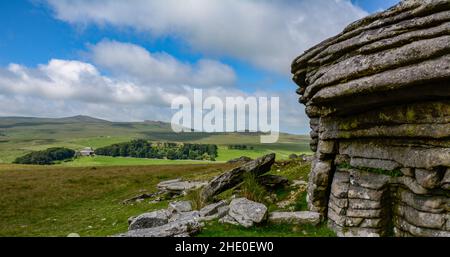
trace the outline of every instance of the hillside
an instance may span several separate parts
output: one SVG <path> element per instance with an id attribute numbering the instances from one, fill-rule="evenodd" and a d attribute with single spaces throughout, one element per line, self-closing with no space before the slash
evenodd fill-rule
<path id="1" fill-rule="evenodd" d="M 262 145 L 259 142 L 260 133 L 204 133 L 194 132 L 177 134 L 172 132 L 170 124 L 157 121 L 131 122 L 112 122 L 87 116 L 73 116 L 75 117 L 56 118 L 12 117 L 0 117 L 0 163 L 10 163 L 17 157 L 35 150 L 41 150 L 51 147 L 66 147 L 77 150 L 87 146 L 96 148 L 127 141 L 131 139 L 140 138 L 156 141 L 188 142 L 216 144 L 220 146 L 231 144 L 247 144 L 255 147 L 254 153 L 246 153 L 255 156 L 262 154 L 266 151 L 280 151 L 286 155 L 292 152 L 309 152 L 309 136 L 304 136 L 281 133 L 279 143 Z M 222 161 L 240 154 L 230 154 L 223 151 Z"/>

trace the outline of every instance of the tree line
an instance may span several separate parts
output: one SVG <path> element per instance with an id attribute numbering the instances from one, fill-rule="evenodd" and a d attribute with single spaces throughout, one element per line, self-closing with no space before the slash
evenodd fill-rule
<path id="1" fill-rule="evenodd" d="M 161 143 L 152 143 L 142 139 L 138 139 L 128 142 L 116 144 L 96 149 L 94 154 L 98 155 L 118 157 L 152 158 L 157 159 L 184 160 L 188 159 L 193 160 L 208 160 L 215 161 L 218 155 L 217 149 L 218 149 L 217 145 L 209 144 L 193 144 L 185 143 L 183 144 L 167 142 Z"/>
<path id="2" fill-rule="evenodd" d="M 12 163 L 21 164 L 31 164 L 46 165 L 50 165 L 55 163 L 55 161 L 61 161 L 73 158 L 75 154 L 75 151 L 71 149 L 60 147 L 55 148 L 50 148 L 45 150 L 32 152 L 21 157 L 16 158 L 16 160 Z"/>
<path id="3" fill-rule="evenodd" d="M 252 146 L 250 146 L 242 144 L 236 144 L 234 145 L 228 145 L 228 149 L 233 150 L 231 149 L 238 150 L 252 150 L 255 148 Z"/>

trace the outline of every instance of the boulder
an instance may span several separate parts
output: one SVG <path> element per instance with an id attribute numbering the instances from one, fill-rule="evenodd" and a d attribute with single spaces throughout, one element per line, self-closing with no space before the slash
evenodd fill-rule
<path id="1" fill-rule="evenodd" d="M 227 206 L 227 203 L 223 200 L 216 203 L 211 204 L 204 207 L 200 210 L 200 216 L 204 217 L 214 215 L 218 213 L 219 208 L 226 206 Z"/>
<path id="2" fill-rule="evenodd" d="M 229 215 L 225 215 L 225 216 L 219 219 L 219 223 L 223 224 L 225 223 L 238 226 L 239 225 L 240 225 L 234 218 Z"/>
<path id="3" fill-rule="evenodd" d="M 261 223 L 266 216 L 267 212 L 267 207 L 263 204 L 251 201 L 245 198 L 238 198 L 232 200 L 229 207 L 230 208 L 229 212 L 229 216 L 233 218 L 241 225 L 248 228 L 252 226 L 256 223 Z"/>
<path id="4" fill-rule="evenodd" d="M 290 212 L 281 212 L 277 211 L 275 212 L 271 212 L 269 215 L 268 221 L 272 223 L 281 224 L 279 223 L 296 224 L 308 224 L 315 225 L 319 224 L 321 219 L 321 215 L 319 213 L 315 212 L 306 211 Z"/>
<path id="5" fill-rule="evenodd" d="M 142 214 L 136 217 L 131 219 L 131 221 L 129 225 L 129 230 L 143 229 L 147 228 L 151 228 L 161 226 L 167 224 L 169 221 L 169 213 L 165 210 L 157 210 L 159 211 L 155 211 L 147 213 Z"/>
<path id="6" fill-rule="evenodd" d="M 169 220 L 169 224 L 171 222 L 187 220 L 195 220 L 200 221 L 201 219 L 199 211 L 190 211 L 188 212 L 174 213 L 170 216 Z"/>
<path id="7" fill-rule="evenodd" d="M 180 195 L 185 194 L 190 191 L 198 189 L 206 185 L 208 183 L 204 181 L 181 181 L 180 179 L 176 179 L 174 180 L 170 180 L 161 182 L 157 185 L 158 189 L 164 192 L 167 192 L 173 195 Z"/>
<path id="8" fill-rule="evenodd" d="M 192 211 L 192 202 L 190 201 L 176 201 L 174 202 L 170 202 L 168 208 L 169 213 L 176 213 L 187 212 Z"/>
<path id="9" fill-rule="evenodd" d="M 164 225 L 150 228 L 131 230 L 127 232 L 122 234 L 116 235 L 116 237 L 174 237 L 192 235 L 200 231 L 201 225 L 198 220 L 192 219 L 184 219 L 177 221 L 171 222 Z"/>
<path id="10" fill-rule="evenodd" d="M 219 207 L 217 210 L 217 214 L 214 215 L 217 215 L 218 218 L 221 218 L 227 215 L 229 211 L 229 206 L 227 205 L 225 206 Z"/>
<path id="11" fill-rule="evenodd" d="M 247 162 L 241 166 L 235 168 L 218 176 L 209 182 L 203 189 L 201 195 L 202 199 L 206 202 L 210 200 L 214 196 L 239 184 L 243 179 L 244 174 L 248 173 L 252 173 L 257 176 L 261 175 L 269 171 L 275 160 L 275 154 L 272 153 L 252 161 Z"/>

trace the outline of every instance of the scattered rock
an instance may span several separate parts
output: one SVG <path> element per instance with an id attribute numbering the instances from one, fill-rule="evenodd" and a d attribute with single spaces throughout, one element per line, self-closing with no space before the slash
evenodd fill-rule
<path id="1" fill-rule="evenodd" d="M 230 206 L 229 215 L 235 219 L 239 224 L 245 227 L 251 227 L 255 223 L 259 223 L 263 221 L 266 216 L 267 212 L 267 207 L 263 204 L 251 201 L 245 198 L 238 198 L 231 201 Z"/>
<path id="2" fill-rule="evenodd" d="M 223 224 L 225 223 L 235 225 L 237 226 L 240 225 L 234 218 L 229 215 L 227 215 L 225 216 L 220 219 L 219 218 L 219 223 Z"/>
<path id="3" fill-rule="evenodd" d="M 275 223 L 280 224 L 278 223 L 299 224 L 310 224 L 315 225 L 319 224 L 321 219 L 321 215 L 319 213 L 315 212 L 304 211 L 292 212 L 281 212 L 277 211 L 275 212 L 271 212 L 268 219 L 270 223 Z"/>
<path id="4" fill-rule="evenodd" d="M 192 211 L 192 202 L 190 201 L 176 201 L 174 202 L 170 202 L 168 208 L 169 213 L 176 213 L 187 212 Z"/>
<path id="5" fill-rule="evenodd" d="M 198 189 L 206 185 L 208 183 L 204 181 L 181 181 L 180 179 L 176 179 L 174 180 L 164 181 L 159 183 L 157 186 L 159 190 L 170 193 L 172 195 L 183 195 L 187 194 L 187 192 Z"/>
<path id="6" fill-rule="evenodd" d="M 131 219 L 131 223 L 129 218 L 129 230 L 143 229 L 147 228 L 151 228 L 161 226 L 167 224 L 169 221 L 169 213 L 165 210 L 157 210 L 159 211 L 155 211 L 147 213 L 142 214 L 136 217 Z"/>
<path id="7" fill-rule="evenodd" d="M 200 216 L 204 217 L 214 215 L 218 213 L 219 208 L 226 206 L 227 206 L 227 203 L 223 200 L 216 203 L 211 204 L 204 207 L 200 210 Z"/>
<path id="8" fill-rule="evenodd" d="M 221 206 L 223 207 L 219 207 L 217 211 L 217 214 L 216 214 L 218 218 L 221 218 L 227 215 L 229 211 L 229 206 Z"/>
<path id="9" fill-rule="evenodd" d="M 173 213 L 169 219 L 169 223 L 171 222 L 187 220 L 195 220 L 200 221 L 200 216 L 199 211 L 190 211 L 188 212 Z"/>
<path id="10" fill-rule="evenodd" d="M 127 232 L 122 234 L 116 235 L 116 237 L 164 237 L 187 236 L 191 236 L 200 231 L 201 225 L 198 220 L 193 219 L 189 220 L 185 219 L 177 221 L 171 222 L 161 226 L 143 229 L 131 230 Z"/>

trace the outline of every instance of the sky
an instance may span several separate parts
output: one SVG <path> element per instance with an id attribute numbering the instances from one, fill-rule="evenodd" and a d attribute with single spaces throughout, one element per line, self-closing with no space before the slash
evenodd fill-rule
<path id="1" fill-rule="evenodd" d="M 295 84 L 291 81 L 290 64 L 293 59 L 312 46 L 342 31 L 349 23 L 375 12 L 384 10 L 396 4 L 398 0 L 285 0 L 276 1 L 264 0 L 136 0 L 128 1 L 106 0 L 1 0 L 0 5 L 0 90 L 0 116 L 64 117 L 78 115 L 87 115 L 114 121 L 170 120 L 174 111 L 169 108 L 174 97 L 191 95 L 194 88 L 203 89 L 205 96 L 280 96 L 280 131 L 305 135 L 309 131 L 308 120 L 304 112 L 304 107 L 298 103 Z"/>

